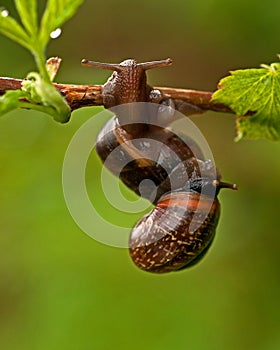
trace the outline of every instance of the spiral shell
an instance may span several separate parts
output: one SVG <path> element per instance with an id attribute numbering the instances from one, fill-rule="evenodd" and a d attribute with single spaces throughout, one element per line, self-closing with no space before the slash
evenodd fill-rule
<path id="1" fill-rule="evenodd" d="M 142 269 L 150 272 L 163 273 L 182 269 L 192 265 L 200 260 L 208 249 L 215 235 L 216 226 L 220 215 L 220 205 L 217 198 L 213 200 L 196 192 L 182 192 L 167 194 L 161 198 L 154 209 L 138 221 L 131 233 L 129 244 L 131 257 L 135 264 Z M 190 232 L 190 223 L 194 220 L 200 220 L 204 217 L 203 221 L 198 223 L 197 228 L 194 232 Z"/>

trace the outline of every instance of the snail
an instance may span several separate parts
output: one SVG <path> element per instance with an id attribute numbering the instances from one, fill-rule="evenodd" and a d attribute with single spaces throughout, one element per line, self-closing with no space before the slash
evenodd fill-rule
<path id="1" fill-rule="evenodd" d="M 236 185 L 227 184 L 221 181 L 221 177 L 211 161 L 205 160 L 199 145 L 193 140 L 174 133 L 169 127 L 174 121 L 174 102 L 146 83 L 146 70 L 155 68 L 168 66 L 172 63 L 171 59 L 141 63 L 129 58 L 119 64 L 111 64 L 82 60 L 83 65 L 110 70 L 114 70 L 112 75 L 103 86 L 102 92 L 104 108 L 114 110 L 114 106 L 125 105 L 126 109 L 116 110 L 115 116 L 109 120 L 98 135 L 96 145 L 96 151 L 100 158 L 111 172 L 119 177 L 124 184 L 137 194 L 149 200 L 155 205 L 154 209 L 137 222 L 131 232 L 129 243 L 129 251 L 132 259 L 137 266 L 146 271 L 160 273 L 179 270 L 193 265 L 201 259 L 209 248 L 214 237 L 219 217 L 220 205 L 217 196 L 221 188 L 229 188 L 236 189 Z M 182 108 L 190 114 L 201 113 L 199 108 L 184 102 Z"/>
<path id="2" fill-rule="evenodd" d="M 119 113 L 106 124 L 97 137 L 96 148 L 97 153 L 104 163 L 109 156 L 114 150 L 114 159 L 106 163 L 107 166 L 112 173 L 120 177 L 123 183 L 137 194 L 150 200 L 154 187 L 152 183 L 158 186 L 168 177 L 168 174 L 180 161 L 194 157 L 198 158 L 202 155 L 199 147 L 192 139 L 183 140 L 167 128 L 169 122 L 174 121 L 171 115 L 171 120 L 166 119 L 164 123 L 160 120 L 160 126 L 156 124 L 155 116 L 158 117 L 158 113 L 152 105 L 138 103 L 135 111 L 121 109 L 125 115 Z M 115 106 L 135 102 L 152 102 L 163 98 L 158 91 L 154 90 L 146 84 L 146 70 L 153 68 L 168 66 L 173 62 L 169 59 L 143 63 L 138 63 L 134 60 L 128 59 L 119 64 L 111 64 L 82 60 L 83 65 L 106 69 L 114 70 L 113 74 L 104 85 L 102 90 L 103 102 L 105 108 L 109 109 Z M 146 158 L 146 149 L 154 146 L 152 142 L 147 146 L 148 140 L 155 140 L 162 144 L 168 145 L 164 154 L 159 150 L 158 158 L 164 159 L 160 164 Z M 139 185 L 145 179 L 152 180 L 146 183 L 146 188 L 139 192 Z M 161 194 L 159 192 L 153 201 L 154 205 Z M 127 147 L 128 141 L 134 141 Z M 176 153 L 177 159 L 171 156 Z M 193 109 L 198 110 L 194 105 Z M 141 141 L 145 139 L 145 144 Z"/>
<path id="3" fill-rule="evenodd" d="M 188 188 L 183 188 L 178 191 L 166 194 L 161 197 L 153 210 L 138 221 L 132 231 L 129 244 L 131 257 L 136 265 L 144 270 L 157 273 L 163 273 L 183 269 L 194 265 L 203 257 L 208 250 L 214 238 L 216 229 L 220 214 L 220 204 L 217 198 L 220 188 L 229 188 L 236 189 L 236 185 L 232 185 L 208 178 L 197 178 L 190 181 L 186 184 Z M 190 230 L 191 223 L 194 224 L 195 230 Z M 210 190 L 208 196 L 207 186 Z M 215 190 L 214 199 L 212 196 Z M 205 194 L 200 193 L 204 190 Z"/>

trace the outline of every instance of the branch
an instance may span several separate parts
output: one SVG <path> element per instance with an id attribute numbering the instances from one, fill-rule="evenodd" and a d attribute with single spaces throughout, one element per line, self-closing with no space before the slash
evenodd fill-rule
<path id="1" fill-rule="evenodd" d="M 202 112 L 209 110 L 218 112 L 231 113 L 235 113 L 231 109 L 226 106 L 222 104 L 216 104 L 210 101 L 214 92 L 209 92 L 196 90 L 186 89 L 173 88 L 163 87 L 154 87 L 154 89 L 160 90 L 163 95 L 167 98 L 171 98 L 175 100 L 175 106 L 181 102 L 185 102 L 196 106 L 202 110 Z"/>
<path id="2" fill-rule="evenodd" d="M 176 108 L 185 102 L 194 106 L 197 107 L 197 111 L 191 113 L 201 113 L 208 110 L 219 112 L 233 113 L 233 111 L 224 105 L 211 102 L 212 92 L 208 92 L 193 90 L 162 87 L 154 87 L 153 89 L 159 90 L 163 95 L 165 99 L 173 99 Z M 68 104 L 72 110 L 88 106 L 98 106 L 103 105 L 102 89 L 103 85 L 84 85 L 62 84 L 54 83 L 54 85 L 59 92 L 64 96 Z M 21 89 L 22 80 L 4 77 L 0 77 L 0 95 L 2 95 L 8 90 L 14 90 Z"/>
<path id="3" fill-rule="evenodd" d="M 64 96 L 68 104 L 72 110 L 87 106 L 96 106 L 103 105 L 102 90 L 102 85 L 82 85 L 62 84 L 54 83 L 54 85 L 59 92 Z M 21 85 L 23 80 L 3 77 L 0 77 L 0 95 L 2 95 L 8 90 L 14 90 L 21 89 Z"/>

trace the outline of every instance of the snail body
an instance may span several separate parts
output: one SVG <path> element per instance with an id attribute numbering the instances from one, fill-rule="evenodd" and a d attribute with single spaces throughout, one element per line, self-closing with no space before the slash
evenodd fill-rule
<path id="1" fill-rule="evenodd" d="M 173 102 L 164 96 L 158 91 L 151 88 L 146 82 L 146 70 L 170 65 L 172 61 L 168 59 L 160 61 L 138 63 L 134 60 L 127 60 L 119 64 L 109 64 L 83 60 L 84 65 L 113 70 L 113 74 L 103 86 L 102 95 L 105 108 L 114 109 L 115 106 L 124 105 L 128 107 L 119 112 L 118 108 L 114 117 L 108 121 L 97 137 L 96 152 L 109 170 L 120 178 L 124 184 L 137 194 L 149 200 L 155 205 L 154 209 L 137 222 L 132 230 L 129 242 L 129 250 L 132 259 L 137 266 L 146 271 L 160 273 L 179 270 L 193 265 L 203 257 L 209 248 L 213 240 L 220 213 L 220 206 L 217 196 L 220 189 L 224 187 L 236 189 L 236 185 L 231 185 L 221 182 L 221 177 L 217 170 L 212 163 L 204 159 L 200 147 L 190 138 L 186 139 L 173 132 L 170 126 L 174 120 L 174 111 L 171 107 Z M 197 107 L 186 104 L 182 109 L 187 110 L 191 113 L 200 113 Z M 161 106 L 167 106 L 162 114 Z M 157 104 L 147 104 L 147 102 L 156 102 Z M 145 182 L 146 178 L 151 181 Z"/>
<path id="2" fill-rule="evenodd" d="M 148 69 L 167 66 L 173 62 L 169 59 L 143 63 L 138 63 L 134 60 L 128 59 L 119 64 L 109 64 L 82 60 L 83 64 L 105 69 L 114 70 L 113 74 L 104 85 L 102 91 L 104 107 L 109 109 L 115 106 L 138 102 L 137 106 L 133 105 L 110 119 L 98 135 L 96 145 L 96 152 L 104 163 L 114 151 L 114 157 L 110 157 L 110 162 L 106 162 L 106 167 L 121 179 L 124 184 L 137 194 L 156 203 L 161 193 L 154 196 L 152 182 L 157 187 L 167 178 L 169 173 L 183 160 L 200 157 L 201 151 L 198 145 L 192 140 L 183 140 L 166 127 L 174 120 L 173 115 L 163 121 L 158 111 L 158 106 L 148 105 L 140 102 L 152 102 L 163 98 L 159 93 L 146 84 L 146 73 Z M 146 179 L 152 180 L 147 183 L 140 194 L 139 190 L 139 184 Z M 163 150 L 161 146 L 155 149 L 151 148 L 156 146 L 151 140 L 157 141 L 160 145 L 165 144 L 169 146 Z M 148 158 L 152 152 L 153 158 L 162 159 L 162 164 Z M 156 118 L 161 118 L 159 127 Z M 177 157 L 172 156 L 172 151 Z"/>

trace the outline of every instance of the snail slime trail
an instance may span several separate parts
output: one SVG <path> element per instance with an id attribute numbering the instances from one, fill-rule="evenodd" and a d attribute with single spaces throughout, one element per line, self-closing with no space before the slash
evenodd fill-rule
<path id="1" fill-rule="evenodd" d="M 211 161 L 203 159 L 203 153 L 199 145 L 191 138 L 186 139 L 175 133 L 168 127 L 176 120 L 173 101 L 148 85 L 146 79 L 146 70 L 171 65 L 172 61 L 168 58 L 164 60 L 140 63 L 132 59 L 125 60 L 119 64 L 111 64 L 82 60 L 85 65 L 114 71 L 103 87 L 102 95 L 105 108 L 109 109 L 121 105 L 127 105 L 126 112 L 116 113 L 103 128 L 97 137 L 96 150 L 100 158 L 108 169 L 114 174 L 119 177 L 124 184 L 138 195 L 147 199 L 155 205 L 154 209 L 139 220 L 132 229 L 129 241 L 129 252 L 134 263 L 142 270 L 157 273 L 164 273 L 183 269 L 194 265 L 204 256 L 213 241 L 220 213 L 220 204 L 217 197 L 221 188 L 237 189 L 236 185 L 221 182 L 221 176 Z M 185 103 L 184 109 L 189 111 L 189 114 L 200 113 L 198 107 Z M 156 149 L 156 158 L 150 156 L 151 148 L 159 144 L 163 146 Z"/>

